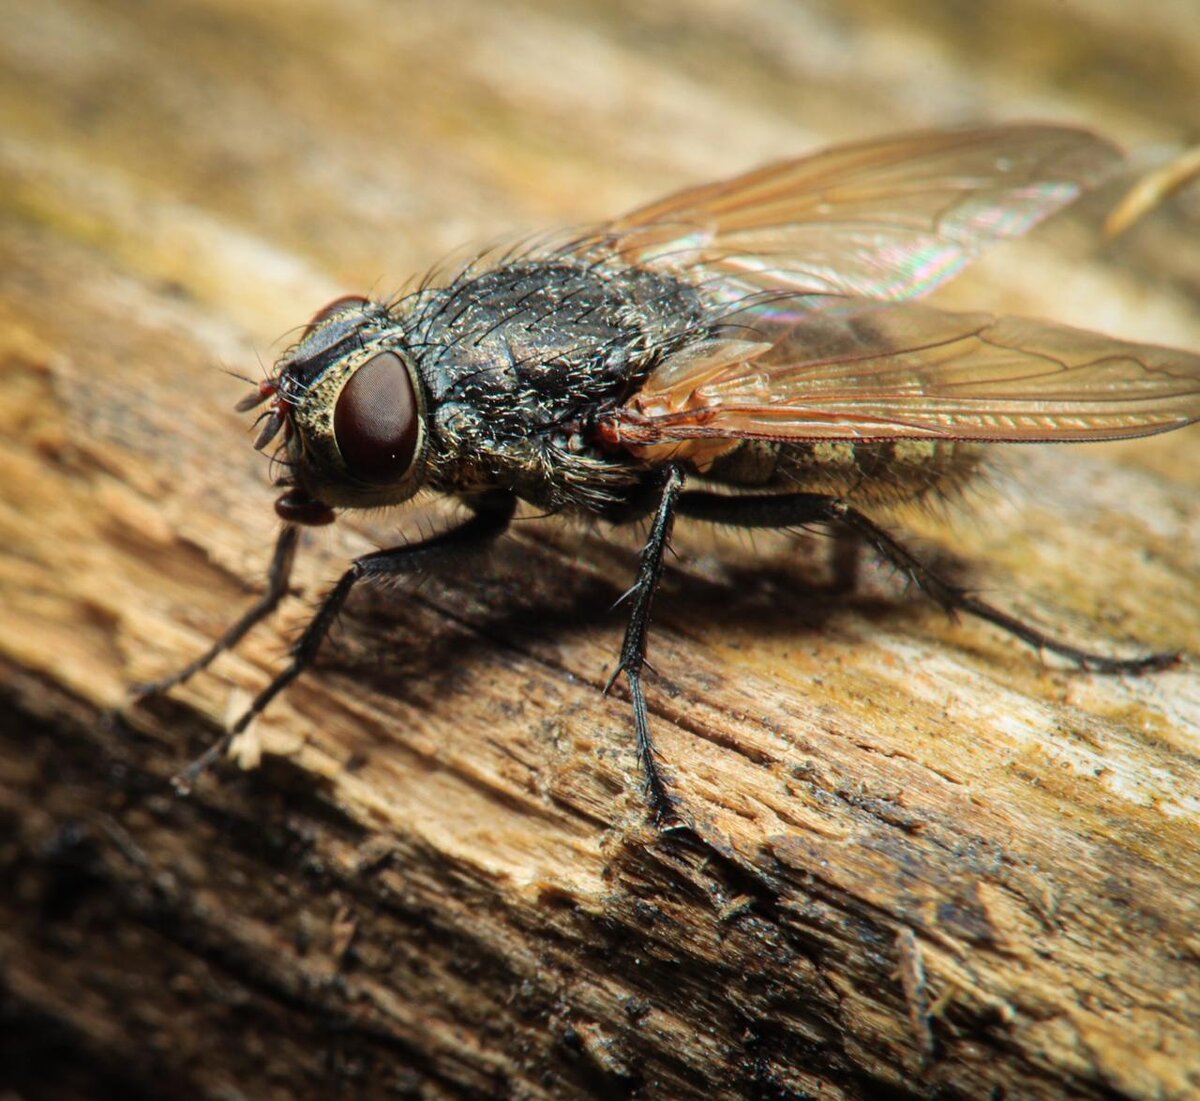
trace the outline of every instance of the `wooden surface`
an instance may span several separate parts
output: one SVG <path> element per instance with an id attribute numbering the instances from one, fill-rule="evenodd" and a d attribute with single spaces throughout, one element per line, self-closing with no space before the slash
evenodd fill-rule
<path id="1" fill-rule="evenodd" d="M 952 623 L 869 565 L 853 594 L 832 591 L 828 541 L 724 538 L 683 526 L 653 626 L 650 705 L 663 757 L 705 844 L 658 836 L 644 818 L 626 700 L 599 694 L 619 648 L 622 620 L 610 607 L 635 570 L 635 538 L 522 521 L 479 577 L 355 597 L 319 666 L 275 706 L 232 762 L 180 800 L 167 782 L 278 664 L 307 607 L 351 554 L 436 523 L 438 506 L 345 519 L 304 539 L 296 602 L 193 684 L 113 718 L 131 682 L 165 673 L 200 651 L 257 592 L 276 527 L 265 465 L 231 407 L 246 387 L 221 367 L 257 378 L 289 329 L 338 292 L 397 288 L 453 246 L 612 213 L 664 191 L 828 142 L 921 125 L 1036 117 L 1093 124 L 1153 162 L 1196 135 L 1200 38 L 1192 2 L 925 6 L 908 22 L 888 4 L 570 3 L 0 2 L 0 864 L 0 1094 L 22 1098 L 458 1096 L 1177 1098 L 1200 1094 L 1200 437 L 1196 430 L 1124 445 L 1015 453 L 968 517 L 905 517 L 904 526 L 934 558 L 958 559 L 988 597 L 1096 646 L 1188 649 L 1183 667 L 1152 678 L 1105 679 L 1057 669 L 984 625 Z M 940 300 L 1049 316 L 1135 338 L 1200 348 L 1200 196 L 1185 192 L 1111 246 L 1097 230 L 1119 187 L 990 259 Z"/>

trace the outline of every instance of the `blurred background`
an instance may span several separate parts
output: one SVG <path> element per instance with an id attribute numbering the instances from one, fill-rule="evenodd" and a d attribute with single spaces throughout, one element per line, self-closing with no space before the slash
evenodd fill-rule
<path id="1" fill-rule="evenodd" d="M 903 129 L 1018 119 L 1053 120 L 1095 126 L 1151 162 L 1200 137 L 1200 25 L 1193 0 L 1017 0 L 890 3 L 885 0 L 641 0 L 491 3 L 486 0 L 295 2 L 5 0 L 0 5 L 0 184 L 8 217 L 52 226 L 103 249 L 134 274 L 167 282 L 239 323 L 260 347 L 300 321 L 311 303 L 340 288 L 393 288 L 449 250 L 516 232 L 604 217 L 666 191 L 829 143 Z M 1197 283 L 1194 240 L 1155 253 L 1159 276 Z M 1195 219 L 1196 191 L 1176 206 Z"/>

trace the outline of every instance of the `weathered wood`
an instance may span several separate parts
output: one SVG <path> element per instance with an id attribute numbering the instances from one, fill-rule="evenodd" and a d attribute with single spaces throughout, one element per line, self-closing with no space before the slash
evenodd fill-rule
<path id="1" fill-rule="evenodd" d="M 988 596 L 1088 643 L 1189 649 L 1187 663 L 1155 678 L 1103 679 L 1046 665 L 987 627 L 945 619 L 869 565 L 853 593 L 834 591 L 827 540 L 730 539 L 682 526 L 652 634 L 651 710 L 665 763 L 706 844 L 658 835 L 645 821 L 625 699 L 599 694 L 620 645 L 621 617 L 609 608 L 634 573 L 635 538 L 523 521 L 480 576 L 355 598 L 320 665 L 272 708 L 240 755 L 181 800 L 168 781 L 275 666 L 307 607 L 351 554 L 438 521 L 440 506 L 344 520 L 305 539 L 296 602 L 193 684 L 119 714 L 127 687 L 193 657 L 257 591 L 275 529 L 263 464 L 230 407 L 245 389 L 213 363 L 256 376 L 278 335 L 343 289 L 392 288 L 458 243 L 607 214 L 662 191 L 835 139 L 962 118 L 1050 116 L 1084 120 L 1140 148 L 1179 138 L 1200 95 L 1200 33 L 1189 2 L 1113 7 L 1094 22 L 1049 0 L 1022 0 L 1000 22 L 961 5 L 930 6 L 918 24 L 867 0 L 826 10 L 795 5 L 380 4 L 64 3 L 0 7 L 0 633 L 1 1084 L 29 1097 L 515 1096 L 1188 1098 L 1200 1091 L 1200 607 L 1200 443 L 1195 432 L 1097 448 L 1025 450 L 980 498 L 979 519 L 901 518 L 933 555 L 962 560 Z M 1116 187 L 959 282 L 943 301 L 1037 313 L 1140 338 L 1200 348 L 1200 204 L 1185 192 L 1113 246 L 1098 231 Z"/>

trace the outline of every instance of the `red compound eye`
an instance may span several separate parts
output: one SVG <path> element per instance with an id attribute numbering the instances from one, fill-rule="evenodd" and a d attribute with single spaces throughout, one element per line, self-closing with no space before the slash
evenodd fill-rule
<path id="1" fill-rule="evenodd" d="M 348 381 L 338 397 L 334 414 L 334 430 L 337 445 L 350 474 L 366 482 L 384 484 L 402 480 L 411 467 L 419 438 L 419 410 L 410 375 L 400 356 L 392 352 L 381 352 L 361 366 Z"/>
<path id="2" fill-rule="evenodd" d="M 315 314 L 309 322 L 300 340 L 305 340 L 323 323 L 338 313 L 352 309 L 360 309 L 371 304 L 368 299 L 360 295 L 345 295 L 333 300 Z"/>

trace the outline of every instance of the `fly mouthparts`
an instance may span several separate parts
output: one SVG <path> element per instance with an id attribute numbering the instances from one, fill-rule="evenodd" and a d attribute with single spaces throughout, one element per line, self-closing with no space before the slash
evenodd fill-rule
<path id="1" fill-rule="evenodd" d="M 269 398 L 276 394 L 278 387 L 276 379 L 265 379 L 259 383 L 255 391 L 239 400 L 234 407 L 237 412 L 246 412 L 256 407 Z"/>
<path id="2" fill-rule="evenodd" d="M 308 526 L 323 526 L 335 521 L 335 514 L 329 506 L 313 499 L 301 489 L 291 489 L 280 496 L 275 503 L 275 510 L 278 516 L 287 523 Z"/>
<path id="3" fill-rule="evenodd" d="M 283 426 L 285 417 L 283 413 L 277 406 L 269 411 L 265 411 L 258 419 L 262 421 L 265 417 L 265 422 L 254 443 L 254 449 L 260 451 L 273 440 Z"/>

